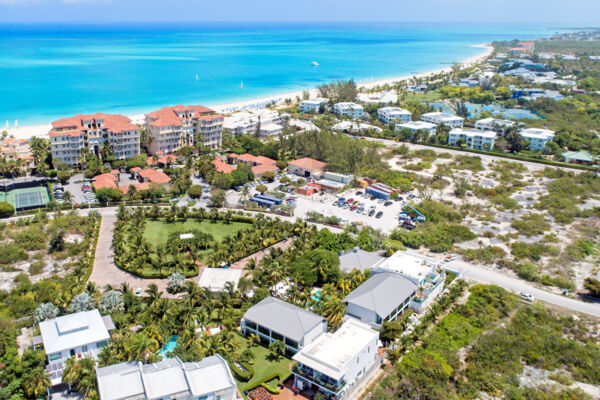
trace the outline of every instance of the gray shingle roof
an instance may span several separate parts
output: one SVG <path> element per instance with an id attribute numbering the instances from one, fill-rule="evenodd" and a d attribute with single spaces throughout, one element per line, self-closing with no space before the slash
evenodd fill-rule
<path id="1" fill-rule="evenodd" d="M 350 272 L 354 269 L 358 269 L 362 271 L 369 268 L 369 269 L 384 258 L 373 253 L 367 252 L 363 250 L 359 249 L 352 249 L 340 255 L 340 268 L 346 272 Z"/>
<path id="2" fill-rule="evenodd" d="M 418 286 L 406 278 L 394 273 L 379 273 L 374 275 L 353 291 L 344 299 L 344 302 L 353 304 L 374 312 L 382 318 L 386 317 L 408 298 L 409 298 Z"/>
<path id="3" fill-rule="evenodd" d="M 258 324 L 284 336 L 298 342 L 302 340 L 306 333 L 323 321 L 323 317 L 281 300 L 273 297 L 267 297 L 249 309 L 244 315 L 244 319 Z"/>

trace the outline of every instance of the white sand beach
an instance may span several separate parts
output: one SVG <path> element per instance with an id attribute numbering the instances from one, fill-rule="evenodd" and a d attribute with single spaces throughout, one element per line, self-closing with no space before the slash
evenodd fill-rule
<path id="1" fill-rule="evenodd" d="M 224 113 L 230 112 L 234 109 L 238 110 L 247 107 L 254 106 L 258 104 L 266 104 L 277 100 L 282 101 L 289 98 L 295 101 L 296 97 L 302 97 L 303 91 L 295 91 L 285 93 L 240 101 L 224 104 L 207 104 L 207 106 L 212 108 L 219 112 Z M 28 139 L 34 136 L 41 137 L 48 137 L 48 133 L 51 129 L 51 123 L 46 124 L 4 128 L 0 130 L 6 130 L 11 137 Z M 422 78 L 434 74 L 448 72 L 452 69 L 450 66 L 417 74 L 412 74 L 357 84 L 358 87 L 363 87 L 367 89 L 382 85 L 388 84 L 413 78 Z M 488 43 L 470 46 L 483 49 L 482 53 L 462 61 L 460 65 L 467 66 L 473 65 L 483 61 L 493 53 L 493 48 Z M 144 122 L 144 114 L 137 114 L 128 117 L 135 123 L 140 124 Z M 309 90 L 311 97 L 318 97 L 318 90 L 314 88 Z"/>

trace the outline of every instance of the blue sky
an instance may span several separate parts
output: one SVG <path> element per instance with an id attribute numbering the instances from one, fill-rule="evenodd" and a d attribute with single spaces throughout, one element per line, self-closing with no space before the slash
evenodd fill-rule
<path id="1" fill-rule="evenodd" d="M 85 23 L 126 22 L 231 21 L 392 21 L 411 22 L 434 21 L 457 22 L 504 22 L 544 24 L 560 27 L 599 25 L 600 0 L 382 0 L 0 0 L 0 23 L 36 22 L 60 22 Z"/>

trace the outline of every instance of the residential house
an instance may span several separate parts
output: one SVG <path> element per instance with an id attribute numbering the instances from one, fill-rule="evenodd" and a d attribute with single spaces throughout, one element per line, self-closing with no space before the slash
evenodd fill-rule
<path id="1" fill-rule="evenodd" d="M 379 120 L 386 124 L 390 124 L 396 122 L 410 122 L 412 114 L 408 111 L 397 107 L 386 107 L 378 109 L 377 114 Z"/>
<path id="2" fill-rule="evenodd" d="M 346 315 L 356 318 L 363 322 L 378 328 L 384 322 L 395 320 L 409 305 L 417 293 L 418 286 L 411 280 L 399 274 L 391 272 L 375 273 L 369 279 L 363 283 L 344 298 L 344 302 L 346 306 Z"/>
<path id="3" fill-rule="evenodd" d="M 555 135 L 554 131 L 546 129 L 534 128 L 529 128 L 521 131 L 519 134 L 521 137 L 529 142 L 529 150 L 542 150 L 548 142 L 552 141 Z"/>
<path id="4" fill-rule="evenodd" d="M 167 187 L 170 181 L 170 177 L 161 171 L 153 169 L 144 169 L 140 171 L 137 174 L 140 181 L 143 182 L 154 183 Z"/>
<path id="5" fill-rule="evenodd" d="M 514 121 L 496 119 L 494 118 L 485 118 L 475 122 L 475 129 L 481 131 L 495 131 L 498 129 L 502 129 L 502 130 L 515 125 Z"/>
<path id="6" fill-rule="evenodd" d="M 47 356 L 48 363 L 47 368 L 53 386 L 62 383 L 62 372 L 67 359 L 71 357 L 79 358 L 88 357 L 96 360 L 100 351 L 107 345 L 110 338 L 109 331 L 115 328 L 110 316 L 101 316 L 99 311 L 96 309 L 62 316 L 53 319 L 40 322 L 39 327 L 41 335 L 33 338 L 34 347 L 44 349 Z"/>
<path id="7" fill-rule="evenodd" d="M 474 129 L 453 128 L 449 133 L 448 138 L 448 144 L 455 146 L 457 146 L 459 141 L 462 140 L 467 148 L 483 150 L 489 150 L 493 148 L 496 136 L 496 132 L 492 131 L 481 131 Z"/>
<path id="8" fill-rule="evenodd" d="M 255 178 L 260 178 L 264 173 L 269 171 L 276 174 L 280 171 L 276 164 L 276 160 L 271 159 L 263 156 L 255 156 L 247 153 L 239 155 L 234 153 L 229 153 L 226 158 L 228 164 L 222 165 L 217 161 L 216 167 L 219 172 L 229 173 L 236 169 L 238 164 L 243 164 L 250 165 Z M 229 165 L 234 164 L 235 166 Z"/>
<path id="9" fill-rule="evenodd" d="M 234 136 L 244 134 L 256 134 L 259 124 L 268 126 L 272 123 L 281 126 L 285 125 L 285 121 L 278 111 L 266 109 L 259 109 L 257 110 L 249 110 L 235 113 L 229 116 L 224 119 L 223 129 Z M 261 137 L 266 136 L 269 130 L 259 133 Z"/>
<path id="10" fill-rule="evenodd" d="M 126 362 L 96 369 L 96 376 L 99 400 L 164 400 L 168 399 L 187 400 L 231 400 L 238 399 L 236 383 L 226 362 L 219 354 L 202 359 L 197 362 L 182 362 L 178 357 L 167 359 L 151 364 L 144 364 L 140 362 Z"/>
<path id="11" fill-rule="evenodd" d="M 597 161 L 597 158 L 588 152 L 586 151 L 569 151 L 561 154 L 567 163 L 584 164 L 592 164 Z"/>
<path id="12" fill-rule="evenodd" d="M 379 263 L 384 258 L 372 252 L 367 252 L 357 247 L 345 252 L 341 250 L 339 255 L 340 263 L 340 269 L 346 272 L 350 272 L 355 269 L 357 269 L 363 272 L 368 269 L 370 270 L 373 266 Z"/>
<path id="13" fill-rule="evenodd" d="M 6 137 L 3 139 L 0 138 L 0 158 L 9 161 L 23 160 L 24 165 L 27 169 L 34 167 L 34 162 L 28 140 L 15 138 Z"/>
<path id="14" fill-rule="evenodd" d="M 421 121 L 411 121 L 403 123 L 395 123 L 395 131 L 400 131 L 404 129 L 410 130 L 413 134 L 418 131 L 427 131 L 430 136 L 435 135 L 437 126 L 432 123 Z"/>
<path id="15" fill-rule="evenodd" d="M 443 124 L 451 128 L 456 127 L 462 127 L 463 125 L 464 119 L 460 117 L 448 113 L 440 112 L 432 112 L 428 113 L 422 114 L 421 119 L 422 121 L 432 123 L 438 125 Z"/>
<path id="16" fill-rule="evenodd" d="M 378 351 L 377 344 L 379 333 L 368 325 L 354 319 L 348 319 L 335 333 L 326 333 L 294 355 L 293 359 L 299 363 L 292 368 L 294 376 L 294 385 L 301 390 L 313 389 L 324 393 L 331 399 L 349 398 L 352 393 L 363 381 L 369 377 L 378 364 Z"/>
<path id="17" fill-rule="evenodd" d="M 332 130 L 337 132 L 350 133 L 358 133 L 366 131 L 372 131 L 380 133 L 384 131 L 381 128 L 368 124 L 357 121 L 340 121 L 332 126 Z"/>
<path id="18" fill-rule="evenodd" d="M 321 176 L 325 172 L 325 168 L 327 163 L 305 157 L 301 159 L 295 160 L 288 162 L 288 171 L 293 174 L 306 178 L 317 178 Z"/>
<path id="19" fill-rule="evenodd" d="M 272 122 L 262 124 L 261 122 L 259 134 L 261 139 L 264 139 L 271 136 L 277 136 L 283 133 L 283 126 L 279 124 Z"/>
<path id="20" fill-rule="evenodd" d="M 248 309 L 241 320 L 241 332 L 245 335 L 255 334 L 259 336 L 262 342 L 266 344 L 279 340 L 284 342 L 289 352 L 294 353 L 310 344 L 327 331 L 327 320 L 320 316 L 297 306 L 274 297 L 267 297 Z"/>
<path id="21" fill-rule="evenodd" d="M 322 98 L 315 98 L 313 99 L 305 100 L 299 103 L 299 111 L 304 113 L 311 112 L 319 112 L 321 105 L 326 106 L 328 102 L 328 99 Z"/>
<path id="22" fill-rule="evenodd" d="M 359 93 L 357 96 L 358 101 L 364 104 L 387 104 L 394 103 L 398 101 L 398 94 L 394 91 L 381 91 L 383 92 L 367 93 Z"/>
<path id="23" fill-rule="evenodd" d="M 148 135 L 153 138 L 149 148 L 152 154 L 163 155 L 169 154 L 185 146 L 204 146 L 216 148 L 221 146 L 224 117 L 215 113 L 215 111 L 204 106 L 194 105 L 187 106 L 178 105 L 174 107 L 163 107 L 158 110 L 145 115 L 145 125 Z"/>
<path id="24" fill-rule="evenodd" d="M 62 119 L 52 122 L 52 128 L 49 134 L 53 160 L 63 162 L 69 165 L 75 165 L 79 163 L 79 157 L 84 149 L 102 159 L 103 155 L 102 149 L 105 142 L 109 144 L 113 155 L 118 160 L 123 160 L 140 155 L 140 130 L 138 126 L 132 123 L 130 119 L 122 115 L 97 113 L 92 115 L 83 115 L 79 114 L 73 117 Z"/>
<path id="25" fill-rule="evenodd" d="M 362 117 L 364 110 L 362 106 L 358 104 L 351 102 L 343 102 L 339 103 L 336 103 L 333 110 L 334 114 L 341 116 L 348 116 L 357 119 Z"/>

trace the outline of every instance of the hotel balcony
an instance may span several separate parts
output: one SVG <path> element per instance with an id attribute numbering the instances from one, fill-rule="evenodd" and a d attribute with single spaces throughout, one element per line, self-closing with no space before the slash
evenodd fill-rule
<path id="1" fill-rule="evenodd" d="M 292 372 L 299 377 L 317 386 L 323 390 L 332 394 L 336 396 L 339 395 L 343 388 L 345 387 L 346 383 L 343 379 L 335 383 L 332 383 L 333 380 L 321 374 L 317 371 L 311 370 L 305 367 L 300 364 L 295 364 L 292 369 Z"/>

